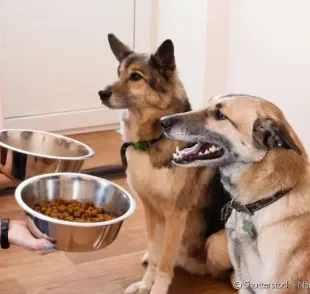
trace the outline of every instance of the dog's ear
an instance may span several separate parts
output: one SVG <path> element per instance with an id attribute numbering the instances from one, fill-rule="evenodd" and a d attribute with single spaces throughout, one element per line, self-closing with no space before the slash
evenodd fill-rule
<path id="1" fill-rule="evenodd" d="M 129 47 L 124 44 L 113 34 L 108 34 L 108 39 L 110 46 L 111 49 L 117 60 L 120 62 L 133 52 Z"/>
<path id="2" fill-rule="evenodd" d="M 153 67 L 158 69 L 161 75 L 162 75 L 166 78 L 170 78 L 169 77 L 175 69 L 175 67 L 174 46 L 172 41 L 168 39 L 163 42 L 159 47 L 155 53 L 155 54 L 151 55 L 150 62 Z"/>
<path id="3" fill-rule="evenodd" d="M 269 119 L 258 119 L 254 122 L 253 129 L 253 139 L 259 148 L 266 148 L 268 149 L 277 148 L 293 149 L 298 155 L 302 155 L 302 151 L 296 144 L 290 134 L 289 131 L 285 125 L 277 123 L 273 120 L 268 118 Z"/>

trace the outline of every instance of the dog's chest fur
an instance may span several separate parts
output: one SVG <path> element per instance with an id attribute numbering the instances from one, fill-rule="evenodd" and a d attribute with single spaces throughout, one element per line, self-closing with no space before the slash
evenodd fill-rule
<path id="1" fill-rule="evenodd" d="M 128 182 L 132 189 L 141 197 L 146 198 L 151 202 L 156 201 L 158 206 L 158 200 L 152 198 L 158 198 L 169 199 L 170 196 L 173 196 L 173 190 L 178 188 L 174 186 L 175 181 L 173 180 L 173 176 L 170 168 L 154 168 L 147 152 L 136 150 L 135 151 L 131 146 L 127 151 L 126 155 L 128 160 L 128 171 L 127 169 Z"/>
<path id="2" fill-rule="evenodd" d="M 250 281 L 254 283 L 263 281 L 263 277 L 259 276 L 262 272 L 261 264 L 261 260 L 257 246 L 257 240 L 255 236 L 254 237 L 250 236 L 247 229 L 245 227 L 244 222 L 247 221 L 252 222 L 251 216 L 244 213 L 233 210 L 226 224 L 226 232 L 228 237 L 229 243 L 229 250 L 232 261 L 236 274 L 236 279 L 239 281 Z"/>
<path id="3" fill-rule="evenodd" d="M 147 199 L 155 209 L 160 210 L 160 198 L 164 200 L 168 200 L 176 194 L 178 194 L 178 188 L 181 186 L 176 183 L 174 174 L 172 169 L 166 167 L 158 168 L 154 168 L 149 155 L 147 151 L 136 150 L 132 147 L 127 148 L 126 156 L 128 161 L 127 176 L 127 180 L 129 185 L 136 193 L 143 200 Z M 134 118 L 125 110 L 123 114 L 122 126 L 121 131 L 123 136 L 123 140 L 129 142 L 135 142 L 139 141 L 138 136 L 138 125 Z M 157 211 L 162 215 L 164 211 Z M 180 174 L 186 174 L 186 170 Z M 180 178 L 180 182 L 186 180 Z"/>

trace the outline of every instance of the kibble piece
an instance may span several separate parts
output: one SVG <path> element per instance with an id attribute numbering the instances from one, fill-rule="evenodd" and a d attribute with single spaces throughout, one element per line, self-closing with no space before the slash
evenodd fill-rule
<path id="1" fill-rule="evenodd" d="M 81 213 L 80 215 L 80 211 L 76 210 L 78 211 L 76 211 L 72 214 L 76 217 L 80 217 Z"/>
<path id="2" fill-rule="evenodd" d="M 76 218 L 75 221 L 78 222 L 84 222 L 84 219 L 78 218 Z"/>
<path id="3" fill-rule="evenodd" d="M 99 214 L 103 213 L 103 209 L 99 207 L 96 208 L 97 214 Z"/>
<path id="4" fill-rule="evenodd" d="M 66 206 L 64 205 L 62 205 L 58 207 L 58 211 L 63 212 L 66 210 Z"/>
<path id="5" fill-rule="evenodd" d="M 43 201 L 45 202 L 40 203 L 39 205 L 41 208 L 47 206 L 47 202 Z"/>
<path id="6" fill-rule="evenodd" d="M 56 203 L 59 205 L 63 205 L 64 204 L 64 200 L 59 198 L 59 199 L 56 200 Z"/>
<path id="7" fill-rule="evenodd" d="M 84 215 L 87 219 L 87 217 L 91 216 L 91 212 L 87 210 L 84 211 Z"/>
<path id="8" fill-rule="evenodd" d="M 65 211 L 65 212 L 62 213 L 62 214 L 65 220 L 66 217 L 69 217 L 69 213 Z"/>

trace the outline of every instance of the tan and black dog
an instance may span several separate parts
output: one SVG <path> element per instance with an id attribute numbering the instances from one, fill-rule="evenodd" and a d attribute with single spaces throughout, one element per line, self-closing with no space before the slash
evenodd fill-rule
<path id="1" fill-rule="evenodd" d="M 224 193 L 215 176 L 216 170 L 212 168 L 200 168 L 184 169 L 171 165 L 171 155 L 178 146 L 182 147 L 183 143 L 164 137 L 161 130 L 160 118 L 167 115 L 190 111 L 190 106 L 183 86 L 178 76 L 176 69 L 173 44 L 169 39 L 162 43 L 155 54 L 149 55 L 135 53 L 112 34 L 108 36 L 111 49 L 120 63 L 118 70 L 119 80 L 99 92 L 103 104 L 113 109 L 124 109 L 121 122 L 124 144 L 122 150 L 123 163 L 126 167 L 128 161 L 127 176 L 128 184 L 132 190 L 141 200 L 144 205 L 148 238 L 148 267 L 142 280 L 132 285 L 127 289 L 125 293 L 141 293 L 163 294 L 167 292 L 172 279 L 175 265 L 180 266 L 192 273 L 202 274 L 210 273 L 217 277 L 230 268 L 231 264 L 228 257 L 227 242 L 220 216 L 221 207 L 230 199 L 220 194 Z M 218 200 L 214 203 L 214 193 Z M 206 244 L 206 238 L 210 236 Z"/>
<path id="2" fill-rule="evenodd" d="M 219 167 L 223 185 L 231 195 L 233 200 L 226 205 L 222 215 L 226 221 L 226 229 L 229 240 L 229 250 L 236 276 L 237 286 L 241 293 L 310 293 L 310 167 L 304 147 L 278 107 L 261 98 L 244 95 L 228 95 L 216 97 L 211 100 L 206 108 L 200 111 L 166 117 L 161 120 L 167 137 L 188 142 L 198 142 L 192 149 L 186 149 L 173 156 L 176 165 L 186 167 Z M 205 150 L 214 151 L 206 154 Z"/>

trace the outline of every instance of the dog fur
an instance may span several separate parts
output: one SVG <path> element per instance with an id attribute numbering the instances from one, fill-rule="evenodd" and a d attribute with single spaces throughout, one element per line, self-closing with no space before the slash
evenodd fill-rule
<path id="1" fill-rule="evenodd" d="M 280 191 L 291 190 L 275 202 L 255 212 L 253 216 L 233 210 L 226 224 L 226 230 L 229 240 L 229 250 L 235 272 L 236 279 L 242 286 L 239 293 L 309 293 L 310 269 L 310 171 L 307 154 L 301 142 L 279 108 L 264 99 L 252 96 L 231 94 L 212 98 L 206 108 L 200 111 L 170 116 L 163 119 L 163 125 L 167 136 L 173 139 L 192 142 L 208 142 L 221 147 L 224 152 L 220 157 L 211 159 L 179 162 L 179 166 L 189 167 L 196 166 L 211 166 L 220 168 L 222 184 L 232 197 L 244 205 L 269 197 Z M 252 222 L 257 237 L 251 237 L 243 228 L 244 218 Z"/>
<path id="2" fill-rule="evenodd" d="M 217 277 L 232 267 L 228 256 L 227 241 L 219 215 L 222 207 L 230 198 L 223 196 L 222 201 L 213 201 L 211 190 L 224 194 L 216 177 L 216 170 L 212 168 L 199 168 L 185 169 L 170 165 L 172 153 L 178 146 L 182 147 L 183 143 L 163 137 L 146 151 L 136 150 L 132 147 L 128 148 L 126 155 L 128 160 L 127 181 L 134 194 L 140 198 L 144 206 L 148 237 L 148 254 L 144 256 L 144 262 L 148 260 L 148 267 L 142 280 L 126 288 L 125 294 L 140 293 L 163 294 L 167 292 L 173 276 L 174 266 L 179 265 L 191 273 L 200 274 L 210 273 Z M 119 78 L 116 82 L 99 92 L 103 104 L 113 109 L 123 109 L 121 125 L 124 142 L 150 141 L 161 136 L 160 118 L 167 115 L 191 110 L 184 88 L 176 71 L 173 42 L 166 40 L 153 55 L 139 54 L 133 51 L 110 33 L 108 37 L 111 49 L 119 62 L 118 73 Z"/>

